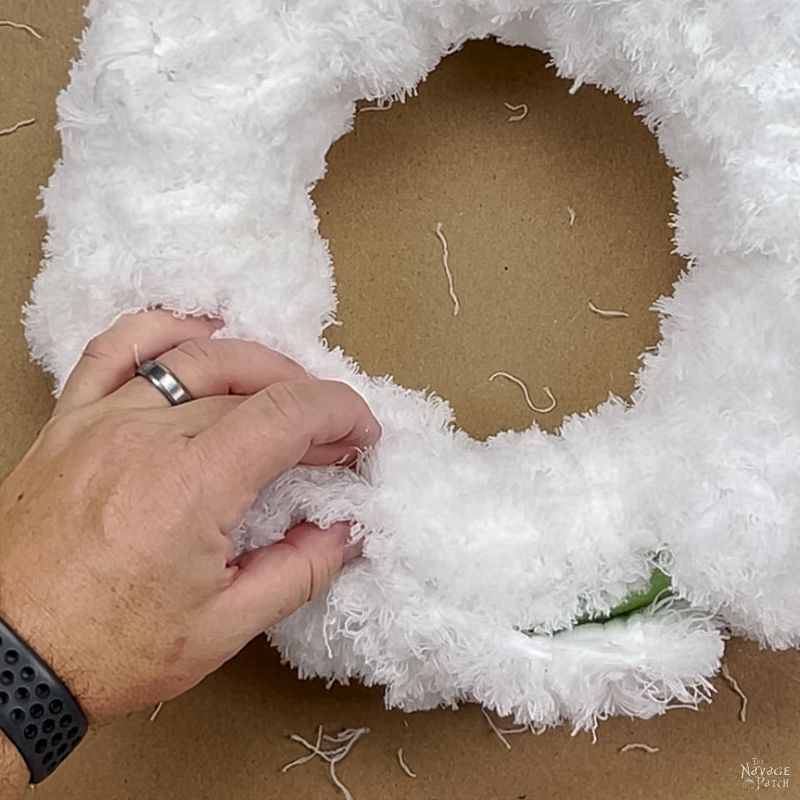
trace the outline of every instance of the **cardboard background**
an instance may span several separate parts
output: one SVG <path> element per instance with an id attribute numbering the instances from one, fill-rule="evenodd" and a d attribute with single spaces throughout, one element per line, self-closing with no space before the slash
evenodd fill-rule
<path id="1" fill-rule="evenodd" d="M 483 42 L 447 59 L 408 105 L 359 115 L 355 132 L 333 147 L 329 177 L 316 191 L 324 235 L 330 237 L 340 290 L 342 327 L 329 333 L 373 374 L 392 372 L 405 386 L 431 386 L 452 401 L 462 427 L 481 438 L 507 426 L 526 427 L 532 419 L 515 387 L 486 380 L 498 368 L 528 380 L 535 401 L 538 387 L 549 383 L 560 401 L 557 411 L 536 420 L 552 429 L 564 413 L 593 408 L 611 392 L 628 393 L 641 350 L 657 341 L 657 320 L 647 308 L 672 282 L 683 264 L 670 254 L 671 178 L 650 136 L 621 102 L 585 86 L 574 98 L 544 65 L 543 56 Z M 302 682 L 260 641 L 194 691 L 166 706 L 154 724 L 141 712 L 99 730 L 36 796 L 48 800 L 143 800 L 150 797 L 195 800 L 337 797 L 319 762 L 282 775 L 279 767 L 302 753 L 286 736 L 365 725 L 372 729 L 338 770 L 357 800 L 368 798 L 519 800 L 526 798 L 695 798 L 729 800 L 744 792 L 739 763 L 756 756 L 798 771 L 775 797 L 800 798 L 798 653 L 762 653 L 752 644 L 731 642 L 728 663 L 751 699 L 747 724 L 737 721 L 738 700 L 722 683 L 714 705 L 646 721 L 615 719 L 600 725 L 597 744 L 562 729 L 539 736 L 514 737 L 510 753 L 495 739 L 477 708 L 406 715 L 383 710 L 380 689 L 337 687 L 328 693 L 320 681 Z M 18 31 L 0 28 L 0 129 L 32 115 L 38 123 L 0 141 L 0 352 L 0 477 L 8 472 L 28 447 L 51 408 L 48 380 L 28 363 L 18 315 L 39 264 L 43 224 L 36 219 L 38 186 L 46 182 L 58 153 L 53 100 L 65 79 L 82 22 L 80 0 L 0 0 L 0 17 L 33 23 L 47 35 L 41 43 Z M 443 221 L 462 313 L 453 318 L 434 230 Z M 585 310 L 587 300 L 630 311 L 630 320 L 604 322 Z M 529 102 L 531 115 L 521 123 L 507 123 L 504 103 Z M 618 747 L 634 740 L 661 747 L 659 754 L 618 753 Z M 412 781 L 400 771 L 395 756 L 400 745 L 419 777 Z M 567 205 L 576 208 L 576 223 L 569 228 Z"/>

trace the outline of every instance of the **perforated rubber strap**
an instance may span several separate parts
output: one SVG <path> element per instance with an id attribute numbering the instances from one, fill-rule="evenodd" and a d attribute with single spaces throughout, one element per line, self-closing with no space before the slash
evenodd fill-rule
<path id="1" fill-rule="evenodd" d="M 18 750 L 29 769 L 32 784 L 40 783 L 51 774 L 77 746 L 86 734 L 88 723 L 78 703 L 66 687 L 31 647 L 0 618 L 0 729 Z"/>

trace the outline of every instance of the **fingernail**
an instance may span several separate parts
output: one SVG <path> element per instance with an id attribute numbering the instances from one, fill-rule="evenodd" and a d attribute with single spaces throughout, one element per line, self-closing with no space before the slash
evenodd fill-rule
<path id="1" fill-rule="evenodd" d="M 214 330 L 218 330 L 224 327 L 225 323 L 222 319 L 214 317 L 209 316 L 205 316 L 200 318 L 205 322 Z"/>
<path id="2" fill-rule="evenodd" d="M 345 542 L 350 533 L 351 527 L 350 522 L 342 521 L 338 521 L 325 528 L 321 528 L 324 532 L 339 535 Z"/>
<path id="3" fill-rule="evenodd" d="M 338 522 L 331 525 L 326 531 L 336 534 L 342 537 L 342 543 L 345 544 L 342 561 L 343 565 L 352 561 L 362 555 L 362 542 L 347 542 L 351 532 L 351 524 L 348 522 Z"/>
<path id="4" fill-rule="evenodd" d="M 361 557 L 363 552 L 363 546 L 361 541 L 347 544 L 344 551 L 343 560 L 343 564 L 347 564 Z"/>
<path id="5" fill-rule="evenodd" d="M 375 420 L 371 427 L 366 428 L 366 432 L 370 439 L 373 444 L 375 444 L 379 441 L 382 436 L 383 432 L 382 427 L 379 422 Z"/>

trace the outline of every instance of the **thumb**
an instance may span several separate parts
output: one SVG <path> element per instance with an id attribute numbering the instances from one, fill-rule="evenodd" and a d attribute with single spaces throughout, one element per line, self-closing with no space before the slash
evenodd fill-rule
<path id="1" fill-rule="evenodd" d="M 280 542 L 245 554 L 237 562 L 239 570 L 234 581 L 224 594 L 223 601 L 232 618 L 252 637 L 287 617 L 305 603 L 327 591 L 343 564 L 360 554 L 360 547 L 347 546 L 350 529 L 350 523 L 336 523 L 326 530 L 310 523 L 303 523 L 290 530 Z"/>

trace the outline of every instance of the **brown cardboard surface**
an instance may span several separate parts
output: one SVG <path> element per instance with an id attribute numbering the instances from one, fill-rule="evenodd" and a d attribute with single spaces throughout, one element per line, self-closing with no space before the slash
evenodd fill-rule
<path id="1" fill-rule="evenodd" d="M 586 87 L 572 98 L 538 55 L 483 42 L 447 59 L 407 105 L 359 115 L 355 132 L 333 146 L 329 176 L 314 194 L 337 265 L 343 326 L 329 334 L 373 374 L 392 372 L 405 386 L 430 386 L 452 401 L 462 427 L 481 438 L 508 426 L 524 428 L 532 419 L 515 387 L 486 380 L 494 370 L 505 369 L 527 380 L 538 403 L 540 385 L 549 384 L 561 402 L 556 412 L 536 419 L 551 429 L 565 412 L 594 408 L 609 392 L 628 393 L 640 351 L 657 340 L 657 320 L 647 307 L 672 283 L 682 264 L 669 254 L 670 176 L 650 136 L 620 101 Z M 790 789 L 772 790 L 776 798 L 800 798 L 798 653 L 761 653 L 753 644 L 731 642 L 728 663 L 751 699 L 748 722 L 737 721 L 738 700 L 723 685 L 713 706 L 646 721 L 615 719 L 601 725 L 597 744 L 563 730 L 515 738 L 510 753 L 493 737 L 477 707 L 410 715 L 383 710 L 380 690 L 339 686 L 328 693 L 320 681 L 300 682 L 261 640 L 195 690 L 165 707 L 155 723 L 138 713 L 99 730 L 36 796 L 48 800 L 248 800 L 337 797 L 320 763 L 282 774 L 279 767 L 302 753 L 286 736 L 365 725 L 372 729 L 339 770 L 357 800 L 376 798 L 513 800 L 574 797 L 729 800 L 744 794 L 740 763 L 756 757 L 791 767 Z M 3 201 L 0 246 L 0 476 L 7 473 L 29 445 L 50 409 L 48 382 L 27 361 L 18 315 L 40 260 L 41 222 L 36 220 L 38 186 L 46 181 L 58 152 L 53 101 L 64 81 L 82 23 L 79 0 L 0 0 L 0 17 L 35 23 L 47 36 L 42 42 L 0 27 L 0 128 L 34 115 L 39 123 L 0 141 L 0 188 Z M 454 319 L 433 228 L 441 220 L 450 243 L 451 265 L 463 312 Z M 586 301 L 630 311 L 630 320 L 602 321 L 586 310 Z M 508 123 L 504 102 L 530 104 L 530 115 L 520 123 Z M 631 740 L 661 747 L 658 754 L 617 751 Z M 395 754 L 400 746 L 419 777 L 413 781 L 400 771 Z M 576 209 L 576 223 L 570 228 L 567 205 Z"/>

